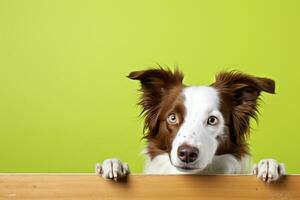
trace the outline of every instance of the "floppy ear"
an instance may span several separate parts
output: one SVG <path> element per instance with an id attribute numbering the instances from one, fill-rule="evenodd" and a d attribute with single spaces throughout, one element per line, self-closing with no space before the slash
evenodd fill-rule
<path id="1" fill-rule="evenodd" d="M 217 88 L 220 93 L 221 97 L 225 98 L 228 104 L 230 104 L 231 110 L 231 114 L 230 118 L 232 128 L 237 138 L 243 139 L 248 132 L 250 127 L 250 117 L 257 119 L 258 108 L 259 102 L 259 96 L 262 91 L 273 94 L 275 93 L 275 83 L 272 79 L 266 78 L 261 78 L 238 72 L 233 71 L 231 72 L 223 72 L 219 73 L 216 77 L 216 82 L 211 85 L 216 88 Z"/>
<path id="2" fill-rule="evenodd" d="M 182 84 L 183 76 L 182 72 L 181 72 L 177 69 L 173 70 L 175 71 L 173 73 L 170 69 L 156 68 L 152 69 L 148 69 L 148 70 L 137 71 L 131 72 L 127 77 L 133 80 L 139 80 L 141 84 L 142 88 L 142 90 L 153 90 L 158 93 L 167 89 L 171 86 Z"/>
<path id="3" fill-rule="evenodd" d="M 143 108 L 142 113 L 145 117 L 145 125 L 144 129 L 150 129 L 150 132 L 155 132 L 156 125 L 157 123 L 159 110 L 163 95 L 170 89 L 175 86 L 182 85 L 183 75 L 177 68 L 173 73 L 170 69 L 156 68 L 151 69 L 131 72 L 127 77 L 133 80 L 139 80 L 141 84 L 141 97 L 139 103 Z"/>

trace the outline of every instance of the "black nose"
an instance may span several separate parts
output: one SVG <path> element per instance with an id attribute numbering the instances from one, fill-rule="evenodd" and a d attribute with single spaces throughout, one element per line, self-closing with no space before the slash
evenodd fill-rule
<path id="1" fill-rule="evenodd" d="M 189 163 L 194 161 L 198 158 L 199 152 L 198 148 L 190 146 L 190 145 L 185 144 L 180 146 L 179 147 L 177 151 L 177 155 L 178 157 L 182 162 Z"/>

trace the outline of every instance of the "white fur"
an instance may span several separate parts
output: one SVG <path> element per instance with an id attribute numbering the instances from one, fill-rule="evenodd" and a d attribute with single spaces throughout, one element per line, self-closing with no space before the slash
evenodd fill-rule
<path id="1" fill-rule="evenodd" d="M 170 156 L 166 153 L 157 156 L 151 160 L 149 158 L 146 162 L 146 165 L 144 171 L 144 173 L 149 174 L 182 174 L 183 172 L 178 171 L 171 163 L 169 157 Z"/>

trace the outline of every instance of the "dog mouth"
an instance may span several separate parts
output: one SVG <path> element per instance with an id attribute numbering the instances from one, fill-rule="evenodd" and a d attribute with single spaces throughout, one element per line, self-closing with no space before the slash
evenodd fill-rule
<path id="1" fill-rule="evenodd" d="M 192 165 L 187 163 L 182 163 L 179 165 L 175 165 L 175 164 L 171 162 L 172 165 L 180 171 L 184 172 L 188 172 L 192 173 L 193 172 L 198 172 L 203 170 L 204 168 L 197 166 Z"/>
<path id="2" fill-rule="evenodd" d="M 187 166 L 175 166 L 178 168 L 184 170 L 195 170 L 198 168 L 195 168 Z"/>
<path id="3" fill-rule="evenodd" d="M 182 163 L 179 165 L 177 165 L 173 163 L 171 158 L 169 154 L 170 161 L 172 165 L 180 171 L 185 172 L 194 172 L 203 170 L 203 168 L 196 167 L 190 164 L 186 163 Z"/>
<path id="4" fill-rule="evenodd" d="M 193 171 L 197 170 L 198 171 L 202 169 L 198 168 L 195 167 L 191 166 L 190 166 L 186 164 L 179 166 L 178 165 L 174 165 L 174 168 L 175 166 L 178 170 L 182 171 L 186 171 L 184 172 L 189 171 Z"/>

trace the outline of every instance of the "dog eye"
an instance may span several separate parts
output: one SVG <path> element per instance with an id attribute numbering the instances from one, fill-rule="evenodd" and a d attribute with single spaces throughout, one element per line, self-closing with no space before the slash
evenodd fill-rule
<path id="1" fill-rule="evenodd" d="M 172 113 L 168 116 L 167 121 L 168 123 L 174 125 L 174 124 L 178 124 L 178 118 L 176 114 L 174 113 Z"/>
<path id="2" fill-rule="evenodd" d="M 214 116 L 210 116 L 207 121 L 207 124 L 213 126 L 217 124 L 218 122 L 218 118 Z"/>

